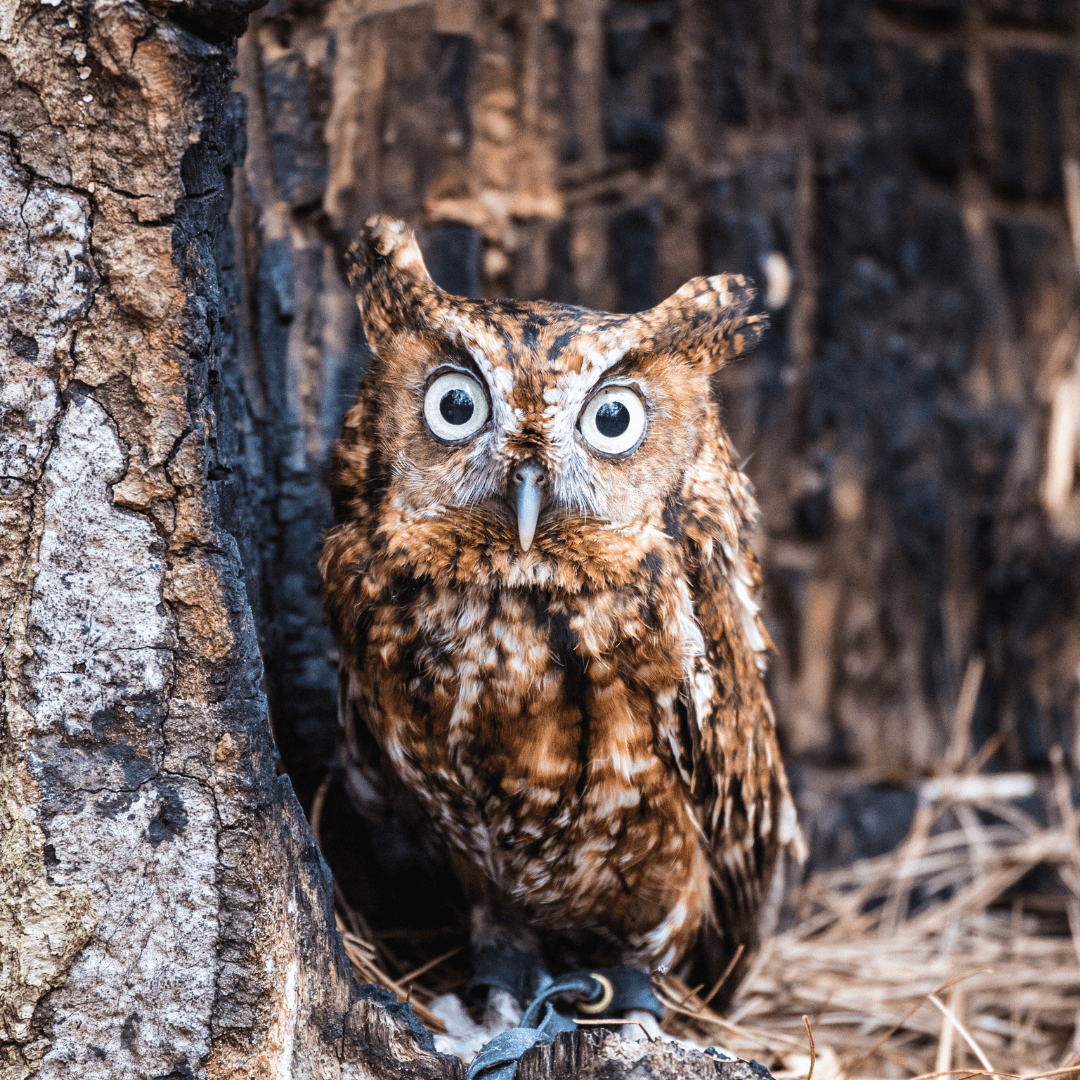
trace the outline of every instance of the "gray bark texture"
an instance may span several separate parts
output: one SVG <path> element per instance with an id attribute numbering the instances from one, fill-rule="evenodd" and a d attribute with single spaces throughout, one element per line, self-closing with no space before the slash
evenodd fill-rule
<path id="1" fill-rule="evenodd" d="M 436 1053 L 409 1006 L 352 980 L 334 923 L 331 879 L 279 760 L 270 728 L 253 607 L 262 603 L 257 573 L 267 516 L 267 473 L 258 413 L 272 395 L 242 362 L 233 323 L 239 302 L 229 216 L 231 173 L 244 154 L 244 99 L 230 90 L 236 36 L 246 21 L 248 0 L 141 4 L 130 0 L 5 0 L 0 6 L 0 659 L 0 1077 L 186 1080 L 217 1077 L 318 1078 L 461 1077 L 461 1062 Z M 639 1075 L 744 1077 L 747 1067 L 587 1034 L 560 1049 L 618 1076 L 647 1055 Z M 300 525 L 314 559 L 317 524 Z"/>

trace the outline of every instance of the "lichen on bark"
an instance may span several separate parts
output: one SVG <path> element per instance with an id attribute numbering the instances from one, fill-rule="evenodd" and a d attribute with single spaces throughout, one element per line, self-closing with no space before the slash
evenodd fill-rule
<path id="1" fill-rule="evenodd" d="M 38 125 L 24 154 L 45 176 L 23 163 L 19 132 L 5 124 L 0 143 L 0 300 L 7 336 L 0 392 L 0 640 L 0 914 L 0 1067 L 11 1068 L 34 1059 L 43 1042 L 32 1029 L 33 1013 L 43 996 L 64 983 L 69 969 L 98 920 L 86 885 L 59 883 L 50 876 L 54 852 L 39 825 L 37 784 L 26 762 L 26 738 L 33 721 L 19 676 L 35 655 L 29 637 L 32 599 L 29 586 L 36 576 L 45 508 L 43 479 L 59 411 L 58 380 L 71 346 L 73 327 L 89 306 L 87 260 L 88 202 L 83 194 L 53 186 L 48 174 L 70 180 L 66 167 L 56 161 L 55 134 L 41 129 L 41 105 L 26 87 L 14 93 L 10 65 L 0 60 L 0 91 L 4 121 L 12 120 L 17 107 L 23 124 Z"/>

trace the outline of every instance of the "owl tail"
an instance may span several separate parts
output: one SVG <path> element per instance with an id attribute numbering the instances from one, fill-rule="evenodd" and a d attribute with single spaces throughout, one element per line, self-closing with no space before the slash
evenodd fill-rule
<path id="1" fill-rule="evenodd" d="M 384 215 L 377 215 L 368 219 L 358 240 L 351 245 L 345 257 L 350 283 L 355 290 L 369 344 L 376 352 L 382 342 L 401 333 L 422 333 L 431 326 L 430 314 L 445 303 L 445 296 L 430 276 L 413 231 L 403 222 Z"/>
<path id="2" fill-rule="evenodd" d="M 642 349 L 675 353 L 695 363 L 705 364 L 712 373 L 727 363 L 757 346 L 768 324 L 768 315 L 762 312 L 749 313 L 756 291 L 742 275 L 721 274 L 692 279 L 657 306 L 630 317 L 638 323 Z"/>

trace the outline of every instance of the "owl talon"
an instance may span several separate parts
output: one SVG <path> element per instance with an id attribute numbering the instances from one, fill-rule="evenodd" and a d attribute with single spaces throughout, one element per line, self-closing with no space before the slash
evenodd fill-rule
<path id="1" fill-rule="evenodd" d="M 636 1041 L 643 1039 L 654 1041 L 662 1038 L 663 1036 L 656 1017 L 649 1011 L 641 1009 L 628 1009 L 625 1014 L 626 1019 L 631 1022 L 624 1025 L 622 1033 L 627 1037 Z"/>

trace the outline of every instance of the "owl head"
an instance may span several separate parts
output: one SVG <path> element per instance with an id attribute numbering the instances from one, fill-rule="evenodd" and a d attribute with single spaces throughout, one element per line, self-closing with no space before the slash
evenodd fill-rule
<path id="1" fill-rule="evenodd" d="M 584 531 L 616 533 L 646 521 L 661 527 L 664 508 L 680 493 L 688 469 L 716 428 L 709 378 L 728 360 L 753 347 L 761 337 L 765 317 L 748 312 L 754 294 L 740 276 L 696 277 L 654 308 L 637 314 L 613 315 L 553 303 L 473 300 L 447 294 L 431 280 L 413 234 L 402 222 L 379 216 L 371 218 L 350 252 L 350 273 L 373 358 L 359 407 L 351 412 L 345 426 L 363 429 L 368 487 L 376 487 L 381 516 L 414 523 L 435 522 L 481 529 L 487 549 L 518 565 L 535 565 L 558 554 Z"/>

